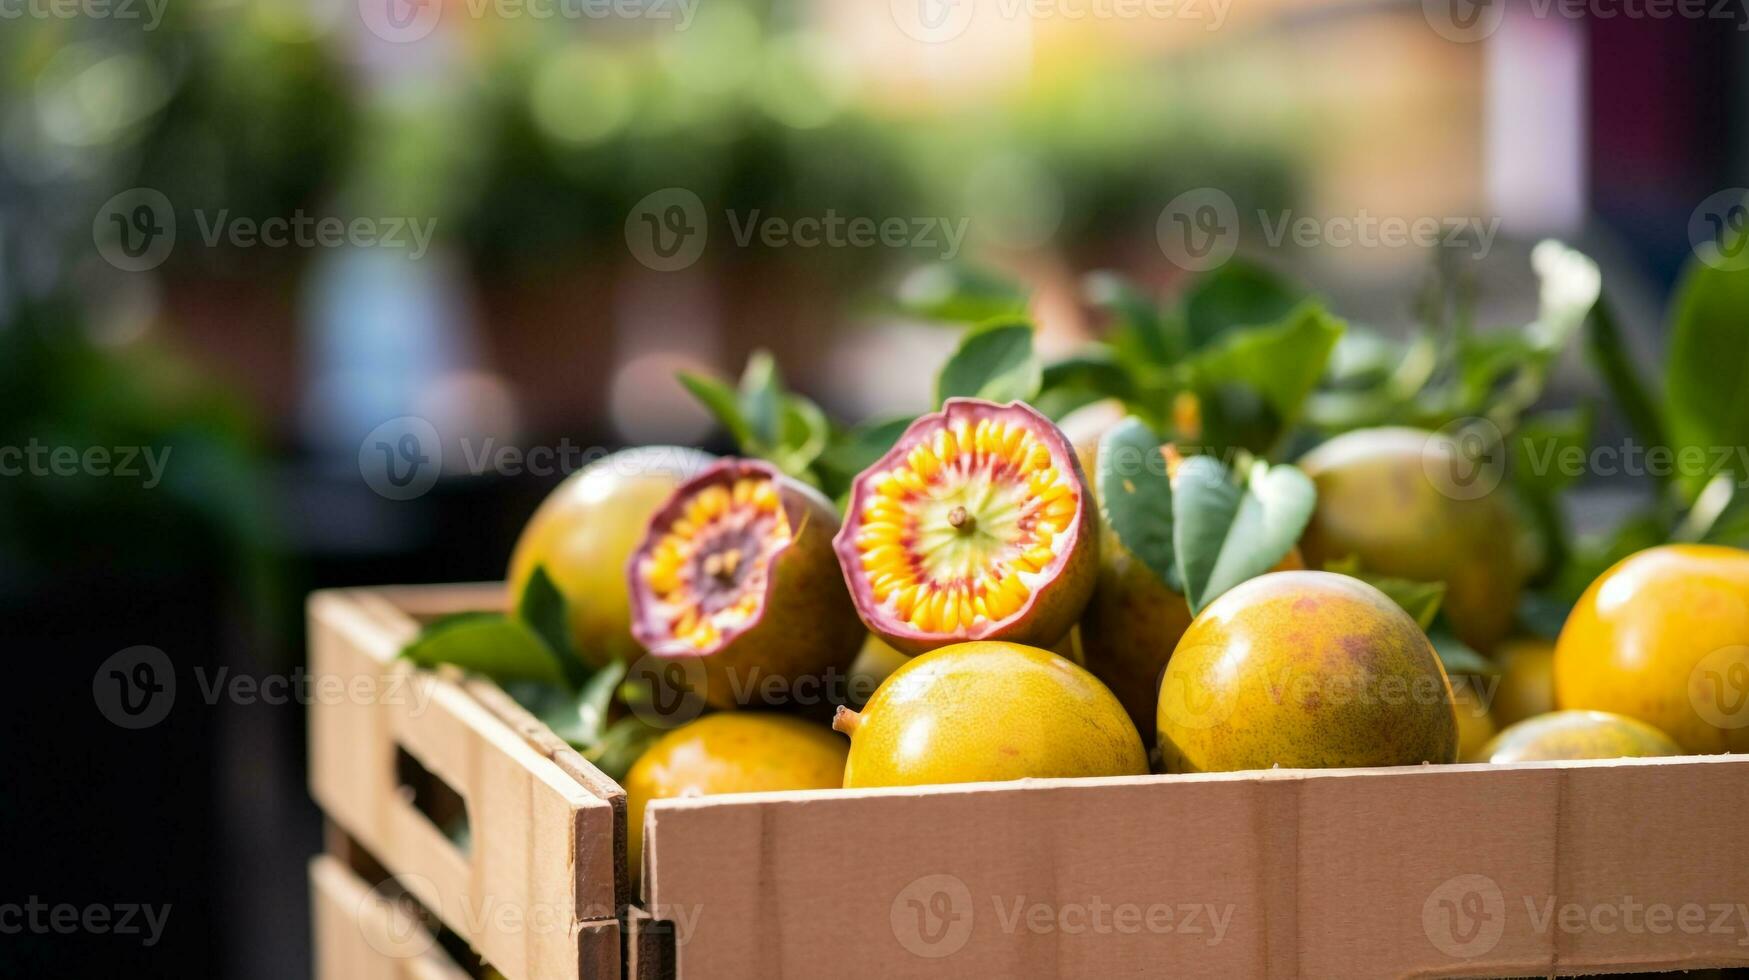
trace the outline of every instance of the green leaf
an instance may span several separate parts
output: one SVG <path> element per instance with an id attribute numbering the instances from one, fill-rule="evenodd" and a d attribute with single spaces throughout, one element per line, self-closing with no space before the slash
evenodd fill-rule
<path id="1" fill-rule="evenodd" d="M 717 379 L 681 370 L 676 376 L 680 383 L 700 402 L 724 428 L 738 446 L 747 446 L 752 438 L 748 421 L 742 413 L 739 396 L 734 389 Z"/>
<path id="2" fill-rule="evenodd" d="M 1522 596 L 1517 613 L 1518 624 L 1529 634 L 1551 641 L 1558 637 L 1572 609 L 1572 604 L 1546 593 L 1526 591 Z"/>
<path id="3" fill-rule="evenodd" d="M 1283 433 L 1297 423 L 1305 403 L 1323 375 L 1328 360 L 1345 326 L 1315 302 L 1308 302 L 1294 309 L 1284 320 L 1273 325 L 1230 331 L 1219 343 L 1195 355 L 1191 364 L 1200 387 L 1212 388 L 1228 383 L 1251 388 L 1273 409 Z"/>
<path id="4" fill-rule="evenodd" d="M 1044 367 L 1042 374 L 1041 392 L 1048 392 L 1061 389 L 1070 389 L 1087 392 L 1095 400 L 1109 397 L 1127 401 L 1135 396 L 1134 382 L 1130 374 L 1108 348 L 1092 347 L 1077 354 L 1054 362 Z"/>
<path id="5" fill-rule="evenodd" d="M 1305 293 L 1263 267 L 1241 260 L 1231 260 L 1199 281 L 1187 296 L 1184 309 L 1192 348 L 1202 348 L 1232 329 L 1271 324 L 1283 319 L 1305 300 Z"/>
<path id="6" fill-rule="evenodd" d="M 1324 570 L 1330 572 L 1360 579 L 1380 590 L 1414 619 L 1424 632 L 1429 629 L 1438 613 L 1447 589 L 1443 582 L 1426 582 L 1394 577 L 1373 575 L 1363 571 L 1358 556 L 1350 555 L 1345 558 L 1325 563 Z"/>
<path id="7" fill-rule="evenodd" d="M 817 405 L 805 397 L 793 394 L 785 396 L 783 403 L 781 435 L 774 460 L 781 469 L 793 476 L 805 479 L 809 469 L 825 450 L 830 437 L 831 427 L 825 415 Z"/>
<path id="8" fill-rule="evenodd" d="M 1532 493 L 1551 496 L 1567 488 L 1585 469 L 1566 465 L 1577 454 L 1589 449 L 1593 414 L 1588 408 L 1544 412 L 1524 419 L 1510 441 L 1513 454 L 1513 472 L 1516 485 Z"/>
<path id="9" fill-rule="evenodd" d="M 1701 447 L 1711 461 L 1718 448 L 1749 445 L 1749 327 L 1744 323 L 1749 306 L 1749 268 L 1719 267 L 1693 259 L 1677 291 L 1665 383 L 1669 437 L 1678 453 L 1689 447 Z M 1686 469 L 1678 475 L 1687 499 L 1692 501 L 1715 473 Z M 1724 470 L 1742 478 L 1749 477 L 1736 453 L 1724 462 Z"/>
<path id="10" fill-rule="evenodd" d="M 750 356 L 741 378 L 738 402 L 749 431 L 751 448 L 756 448 L 762 456 L 779 445 L 781 430 L 784 392 L 774 359 L 768 351 L 758 350 Z"/>
<path id="11" fill-rule="evenodd" d="M 976 397 L 996 402 L 1029 401 L 1036 396 L 1042 383 L 1042 367 L 1033 350 L 1033 326 L 1025 321 L 1006 321 L 987 325 L 967 334 L 941 371 L 937 384 L 937 406 L 952 397 Z"/>
<path id="12" fill-rule="evenodd" d="M 567 679 L 560 660 L 534 629 L 520 619 L 497 613 L 459 613 L 431 622 L 399 654 L 424 668 L 446 663 L 499 680 L 533 680 L 555 685 L 565 685 Z"/>
<path id="13" fill-rule="evenodd" d="M 915 419 L 904 417 L 870 422 L 851 430 L 834 441 L 819 458 L 820 467 L 831 477 L 831 486 L 825 489 L 835 497 L 857 475 L 880 459 L 898 440 Z"/>
<path id="14" fill-rule="evenodd" d="M 550 652 L 558 659 L 560 670 L 572 686 L 580 685 L 587 675 L 587 669 L 577 650 L 573 648 L 566 602 L 542 564 L 534 569 L 517 600 L 516 616 L 540 637 Z"/>
<path id="15" fill-rule="evenodd" d="M 1096 272 L 1086 277 L 1083 290 L 1090 305 L 1109 314 L 1113 322 L 1110 336 L 1114 347 L 1125 354 L 1155 365 L 1165 366 L 1174 363 L 1184 354 L 1187 344 L 1182 324 L 1164 315 L 1153 299 L 1135 287 L 1133 283 L 1114 273 Z"/>
<path id="16" fill-rule="evenodd" d="M 1227 590 L 1276 566 L 1294 547 L 1311 516 L 1317 495 L 1311 480 L 1292 465 L 1253 464 L 1244 490 L 1234 485 L 1226 468 L 1212 457 L 1188 458 L 1178 471 L 1173 499 L 1173 518 L 1176 559 L 1192 614 L 1198 613 Z"/>
<path id="17" fill-rule="evenodd" d="M 1664 410 L 1641 375 L 1632 350 L 1616 322 L 1612 305 L 1606 300 L 1600 300 L 1594 309 L 1586 339 L 1586 350 L 1634 432 L 1649 446 L 1669 445 Z"/>
<path id="18" fill-rule="evenodd" d="M 635 715 L 627 715 L 612 724 L 594 745 L 582 749 L 580 753 L 610 778 L 623 783 L 632 766 L 656 740 L 664 734 L 664 730 L 657 728 Z"/>
<path id="19" fill-rule="evenodd" d="M 1448 675 L 1485 675 L 1498 673 L 1500 668 L 1490 660 L 1460 641 L 1442 622 L 1427 632 L 1430 642 L 1443 664 Z"/>
<path id="20" fill-rule="evenodd" d="M 1102 437 L 1098 457 L 1098 487 L 1104 519 L 1120 543 L 1169 585 L 1175 582 L 1173 535 L 1173 491 L 1157 436 L 1141 420 L 1130 416 L 1113 427 Z"/>
<path id="21" fill-rule="evenodd" d="M 925 266 L 912 271 L 900 284 L 897 299 L 900 310 L 916 316 L 949 322 L 974 323 L 1000 318 L 1024 315 L 1028 304 L 1027 292 L 1012 281 L 987 271 L 968 266 L 943 263 Z"/>

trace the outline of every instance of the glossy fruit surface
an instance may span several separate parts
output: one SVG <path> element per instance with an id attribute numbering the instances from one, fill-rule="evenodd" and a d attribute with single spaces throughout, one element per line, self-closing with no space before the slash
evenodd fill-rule
<path id="1" fill-rule="evenodd" d="M 1193 619 L 1187 601 L 1105 529 L 1103 534 L 1096 588 L 1080 623 L 1080 639 L 1086 667 L 1105 683 L 1122 702 L 1146 741 L 1154 739 L 1159 683 L 1167 662 Z M 1305 568 L 1298 550 L 1294 548 L 1272 571 L 1299 570 Z"/>
<path id="2" fill-rule="evenodd" d="M 1093 507 L 1079 464 L 1062 433 L 1044 416 L 1020 402 L 1003 405 L 972 399 L 950 399 L 941 411 L 918 418 L 889 452 L 855 479 L 844 525 L 834 542 L 845 581 L 867 627 L 897 649 L 914 654 L 966 640 L 1002 640 L 1048 647 L 1062 640 L 1080 615 L 1095 584 L 1098 545 Z"/>
<path id="3" fill-rule="evenodd" d="M 847 670 L 866 634 L 842 585 L 830 539 L 837 528 L 837 512 L 818 492 L 761 461 L 726 458 L 680 487 L 650 519 L 646 535 L 626 566 L 633 639 L 655 656 L 697 660 L 705 699 L 717 707 L 731 707 L 789 690 L 798 679 Z"/>
<path id="4" fill-rule="evenodd" d="M 1168 664 L 1161 685 L 1158 713 L 1159 743 L 1168 772 L 1401 765 L 1456 761 L 1458 734 L 1451 687 L 1439 660 L 1419 625 L 1381 592 L 1359 579 L 1325 572 L 1294 571 L 1266 574 L 1243 583 L 1217 598 L 1191 625 Z"/>
<path id="5" fill-rule="evenodd" d="M 1556 644 L 1553 668 L 1556 702 L 1559 708 L 1608 711 L 1639 719 L 1668 734 L 1689 753 L 1749 752 L 1749 552 L 1720 546 L 1670 545 L 1648 549 L 1622 560 L 1590 585 L 1571 613 Z"/>
<path id="6" fill-rule="evenodd" d="M 627 798 L 628 861 L 635 877 L 640 870 L 645 808 L 650 800 L 764 791 L 838 788 L 842 781 L 847 748 L 842 738 L 826 727 L 785 716 L 749 711 L 708 714 L 663 735 L 634 763 L 624 782 Z"/>
<path id="7" fill-rule="evenodd" d="M 945 647 L 917 656 L 891 674 L 860 712 L 841 710 L 834 727 L 850 736 L 850 754 L 843 777 L 846 788 L 1012 780 L 1027 777 L 1072 777 L 1145 774 L 1149 769 L 1142 741 L 1114 696 L 1094 677 L 1068 661 L 1045 650 L 1004 642 L 970 642 Z"/>
<path id="8" fill-rule="evenodd" d="M 1497 763 L 1682 755 L 1682 750 L 1668 735 L 1640 721 L 1607 712 L 1570 710 L 1540 715 L 1520 722 L 1503 730 L 1478 753 L 1475 761 Z"/>
<path id="9" fill-rule="evenodd" d="M 1298 465 L 1316 482 L 1319 503 L 1300 543 L 1309 567 L 1319 568 L 1355 555 L 1365 571 L 1380 575 L 1447 584 L 1443 608 L 1459 639 L 1485 653 L 1493 650 L 1512 628 L 1522 584 L 1519 523 L 1503 488 L 1489 485 L 1487 471 L 1478 471 L 1452 439 L 1432 432 L 1405 428 L 1376 428 L 1345 433 L 1312 450 Z"/>
<path id="10" fill-rule="evenodd" d="M 642 537 L 648 520 L 678 485 L 711 464 L 711 455 L 680 447 L 652 446 L 625 450 L 600 459 L 567 478 L 547 497 L 524 528 L 514 549 L 507 576 L 512 608 L 536 566 L 543 566 L 565 599 L 574 644 L 584 659 L 600 664 L 616 657 L 634 659 L 639 652 L 629 631 L 629 607 L 624 570 L 626 561 Z"/>
<path id="11" fill-rule="evenodd" d="M 1553 676 L 1554 643 L 1543 639 L 1526 637 L 1508 640 L 1497 649 L 1495 658 L 1502 671 L 1493 702 L 1493 713 L 1496 724 L 1503 728 L 1528 718 L 1555 710 Z"/>

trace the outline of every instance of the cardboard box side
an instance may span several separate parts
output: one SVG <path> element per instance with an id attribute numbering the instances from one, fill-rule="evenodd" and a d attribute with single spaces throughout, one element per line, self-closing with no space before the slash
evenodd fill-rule
<path id="1" fill-rule="evenodd" d="M 1607 912 L 1573 930 L 1546 916 L 1546 908 L 1614 909 L 1627 898 L 1671 908 L 1749 902 L 1749 820 L 1749 756 L 1579 763 L 1257 773 L 740 796 L 656 802 L 647 818 L 650 912 L 673 924 L 678 976 L 759 976 L 807 972 L 826 946 L 844 977 L 1117 975 L 1166 971 L 1183 976 L 1478 976 L 1714 967 L 1749 964 L 1749 923 L 1718 931 L 1611 927 Z"/>

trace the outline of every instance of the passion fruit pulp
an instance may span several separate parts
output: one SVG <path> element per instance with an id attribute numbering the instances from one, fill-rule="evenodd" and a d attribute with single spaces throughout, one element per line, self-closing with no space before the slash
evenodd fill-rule
<path id="1" fill-rule="evenodd" d="M 953 643 L 975 640 L 1002 640 L 1048 647 L 1063 639 L 1080 615 L 1094 586 L 1098 546 L 1092 506 L 1081 467 L 1063 434 L 1044 416 L 1022 402 L 1002 405 L 974 399 L 949 399 L 941 411 L 923 416 L 910 426 L 891 450 L 854 480 L 845 522 L 834 541 L 844 580 L 868 629 L 902 652 L 915 654 Z"/>
<path id="2" fill-rule="evenodd" d="M 594 462 L 569 477 L 548 495 L 524 528 L 514 548 L 508 572 L 510 606 L 514 608 L 536 567 L 543 567 L 564 600 L 573 644 L 584 660 L 599 664 L 615 658 L 635 659 L 638 654 L 629 629 L 629 602 L 623 570 L 649 519 L 679 485 L 711 464 L 714 457 L 695 450 L 669 446 L 647 446 L 620 451 Z"/>
<path id="3" fill-rule="evenodd" d="M 944 647 L 908 660 L 883 683 L 860 712 L 841 707 L 833 726 L 850 737 L 850 754 L 843 774 L 845 788 L 1011 780 L 1030 777 L 1068 777 L 1146 774 L 1148 767 L 1143 742 L 1114 696 L 1086 671 L 1049 651 L 1006 642 L 972 642 Z"/>
<path id="4" fill-rule="evenodd" d="M 1456 762 L 1459 742 L 1452 689 L 1441 663 L 1419 625 L 1381 591 L 1358 579 L 1326 572 L 1292 571 L 1266 574 L 1237 585 L 1210 604 L 1191 625 L 1167 665 L 1161 684 L 1158 718 L 1159 743 L 1167 769 L 1172 772 L 1383 766 Z"/>
<path id="5" fill-rule="evenodd" d="M 816 491 L 760 461 L 727 458 L 678 488 L 650 520 L 644 540 L 625 565 L 635 639 L 654 656 L 689 659 L 700 665 L 700 692 L 711 705 L 726 707 L 796 691 L 795 681 L 849 668 L 865 634 L 839 578 L 829 539 L 839 524 L 832 505 Z"/>

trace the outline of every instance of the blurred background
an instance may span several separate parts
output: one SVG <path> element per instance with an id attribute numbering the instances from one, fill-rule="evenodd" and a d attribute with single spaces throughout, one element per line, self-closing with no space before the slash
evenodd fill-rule
<path id="1" fill-rule="evenodd" d="M 1424 219 L 1491 230 L 1472 250 L 1480 322 L 1528 319 L 1537 307 L 1529 246 L 1556 235 L 1598 259 L 1636 360 L 1658 358 L 1666 300 L 1705 200 L 1749 183 L 1749 39 L 1742 10 L 1649 19 L 1582 13 L 1527 1 L 1154 0 L 0 0 L 0 448 L 0 595 L 0 633 L 10 667 L 1 723 L 16 779 L 0 792 L 0 903 L 169 905 L 159 937 L 35 930 L 0 938 L 7 975 L 70 975 L 121 964 L 141 975 L 300 977 L 310 972 L 305 860 L 321 847 L 321 822 L 304 786 L 302 598 L 322 586 L 500 579 L 516 532 L 548 488 L 604 450 L 635 443 L 728 444 L 673 378 L 679 368 L 733 376 L 753 349 L 774 350 L 790 385 L 845 422 L 921 408 L 955 335 L 905 315 L 893 296 L 930 287 L 907 274 L 938 261 L 969 263 L 1029 283 L 1045 349 L 1063 351 L 1098 331 L 1075 298 L 1083 272 L 1114 268 L 1169 296 L 1189 273 L 1161 242 L 1162 216 L 1181 195 L 1217 187 L 1241 213 L 1333 220 Z M 1410 321 L 1431 254 L 1420 244 L 1282 239 L 1267 222 L 1242 222 L 1239 251 L 1328 295 L 1336 312 L 1389 330 Z M 114 710 L 102 664 L 140 645 L 164 652 L 180 686 L 169 716 L 136 730 Z M 374 454 L 381 426 L 426 419 L 441 440 L 441 467 L 411 493 Z M 227 694 L 211 686 L 232 677 L 286 682 L 280 696 Z M 1591 382 L 1575 370 L 1556 376 L 1555 402 L 1578 402 Z M 873 237 L 852 235 L 851 219 L 895 224 Z"/>

